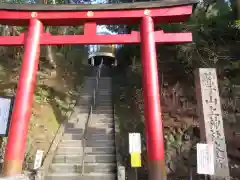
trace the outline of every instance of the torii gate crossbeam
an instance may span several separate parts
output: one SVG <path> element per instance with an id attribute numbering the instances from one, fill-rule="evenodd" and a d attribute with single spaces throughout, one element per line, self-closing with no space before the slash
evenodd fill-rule
<path id="1" fill-rule="evenodd" d="M 97 5 L 36 5 L 25 4 L 23 5 L 9 4 L 1 4 L 0 9 L 0 24 L 13 25 L 28 26 L 28 32 L 19 36 L 0 36 L 0 46 L 7 46 L 24 45 L 24 53 L 20 76 L 11 121 L 8 137 L 8 141 L 6 149 L 4 165 L 4 176 L 11 176 L 21 173 L 24 156 L 28 127 L 31 114 L 31 110 L 38 67 L 40 51 L 40 45 L 77 44 L 141 44 L 143 76 L 144 104 L 144 110 L 147 140 L 148 159 L 150 180 L 166 180 L 164 160 L 164 139 L 160 103 L 158 75 L 156 52 L 156 43 L 163 44 L 184 43 L 193 41 L 191 33 L 166 33 L 162 31 L 154 31 L 154 24 L 186 21 L 192 13 L 193 6 L 197 3 L 195 0 L 181 0 L 169 2 L 161 1 L 134 3 L 130 3 L 111 5 L 107 4 Z M 140 28 L 140 32 L 132 32 L 131 34 L 115 35 L 96 35 L 96 26 L 102 24 L 141 24 Z M 44 26 L 50 25 L 55 26 L 61 26 L 66 25 L 68 26 L 84 24 L 84 35 L 54 35 L 44 32 Z"/>

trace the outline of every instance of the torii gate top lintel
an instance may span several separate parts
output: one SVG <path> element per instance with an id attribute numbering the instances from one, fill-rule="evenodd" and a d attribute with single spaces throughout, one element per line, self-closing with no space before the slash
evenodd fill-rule
<path id="1" fill-rule="evenodd" d="M 140 2 L 131 3 L 111 4 L 99 4 L 89 5 L 85 4 L 71 5 L 55 5 L 33 4 L 1 4 L 0 9 L 1 16 L 0 17 L 0 24 L 17 25 L 27 25 L 29 21 L 28 20 L 33 16 L 37 16 L 38 19 L 41 20 L 44 25 L 59 26 L 64 25 L 68 26 L 79 25 L 83 24 L 87 21 L 94 21 L 98 24 L 137 24 L 144 15 L 149 14 L 156 22 L 154 23 L 179 22 L 186 21 L 192 12 L 193 6 L 197 4 L 197 0 L 164 0 L 162 1 Z"/>
<path id="2" fill-rule="evenodd" d="M 49 26 L 75 26 L 84 25 L 84 35 L 64 35 L 60 36 L 52 35 L 48 33 L 42 33 L 40 43 L 42 45 L 76 44 L 136 44 L 140 43 L 140 37 L 139 32 L 132 32 L 131 34 L 111 35 L 102 35 L 100 36 L 96 34 L 96 25 L 119 24 L 140 24 L 143 17 L 147 16 L 151 17 L 155 24 L 186 21 L 192 13 L 194 7 L 198 2 L 195 0 L 174 0 L 170 1 L 164 0 L 163 1 L 145 2 L 114 4 L 86 5 L 50 5 L 28 4 L 1 4 L 0 9 L 0 24 L 20 26 L 29 26 L 30 20 L 34 18 L 40 21 L 42 25 Z M 192 34 L 187 32 L 181 33 L 166 33 L 161 30 L 155 31 L 155 42 L 162 44 L 184 43 L 192 41 Z M 8 37 L 4 36 L 0 37 L 0 46 L 4 46 L 24 45 L 24 33 L 23 35 Z"/>
<path id="3" fill-rule="evenodd" d="M 141 2 L 128 3 L 112 4 L 73 4 L 59 4 L 55 5 L 49 4 L 1 4 L 0 9 L 1 10 L 23 11 L 49 11 L 53 12 L 62 11 L 87 11 L 92 10 L 90 11 L 97 10 L 95 11 L 118 10 L 131 10 L 138 9 L 159 8 L 163 8 L 176 6 L 193 5 L 197 4 L 199 2 L 196 0 L 170 0 L 172 1 L 166 0 L 160 0 L 162 1 Z"/>

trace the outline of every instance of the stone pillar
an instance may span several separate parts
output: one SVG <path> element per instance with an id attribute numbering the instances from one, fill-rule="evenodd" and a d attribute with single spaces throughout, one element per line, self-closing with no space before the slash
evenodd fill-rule
<path id="1" fill-rule="evenodd" d="M 222 117 L 221 106 L 218 87 L 216 69 L 214 68 L 199 68 L 196 73 L 196 92 L 198 104 L 199 118 L 200 126 L 201 140 L 203 143 L 214 144 L 215 146 L 215 174 L 211 179 L 225 179 L 229 177 L 229 170 L 227 153 L 226 148 L 224 130 Z"/>

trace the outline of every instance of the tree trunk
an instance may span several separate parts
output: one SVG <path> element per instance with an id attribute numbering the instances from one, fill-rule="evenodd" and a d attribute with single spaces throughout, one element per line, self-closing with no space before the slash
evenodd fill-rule
<path id="1" fill-rule="evenodd" d="M 52 66 L 53 69 L 56 69 L 57 66 L 56 61 L 54 54 L 55 54 L 53 50 L 52 46 L 46 46 L 46 58 L 51 66 Z M 47 0 L 40 0 L 41 5 L 42 4 L 46 4 L 48 3 Z M 46 32 L 49 32 L 50 28 L 51 27 L 47 27 L 46 30 Z M 55 3 L 55 1 L 52 2 Z"/>
<path id="2" fill-rule="evenodd" d="M 240 20 L 240 0 L 231 0 L 230 3 L 231 1 L 231 6 L 233 13 L 234 19 L 236 20 Z"/>

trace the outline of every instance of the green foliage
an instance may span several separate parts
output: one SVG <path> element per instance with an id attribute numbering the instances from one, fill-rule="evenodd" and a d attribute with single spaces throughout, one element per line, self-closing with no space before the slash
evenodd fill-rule
<path id="1" fill-rule="evenodd" d="M 17 4 L 23 4 L 24 2 L 24 0 L 2 0 L 1 2 L 0 0 L 0 4 L 2 1 L 2 3 L 6 3 Z"/>

